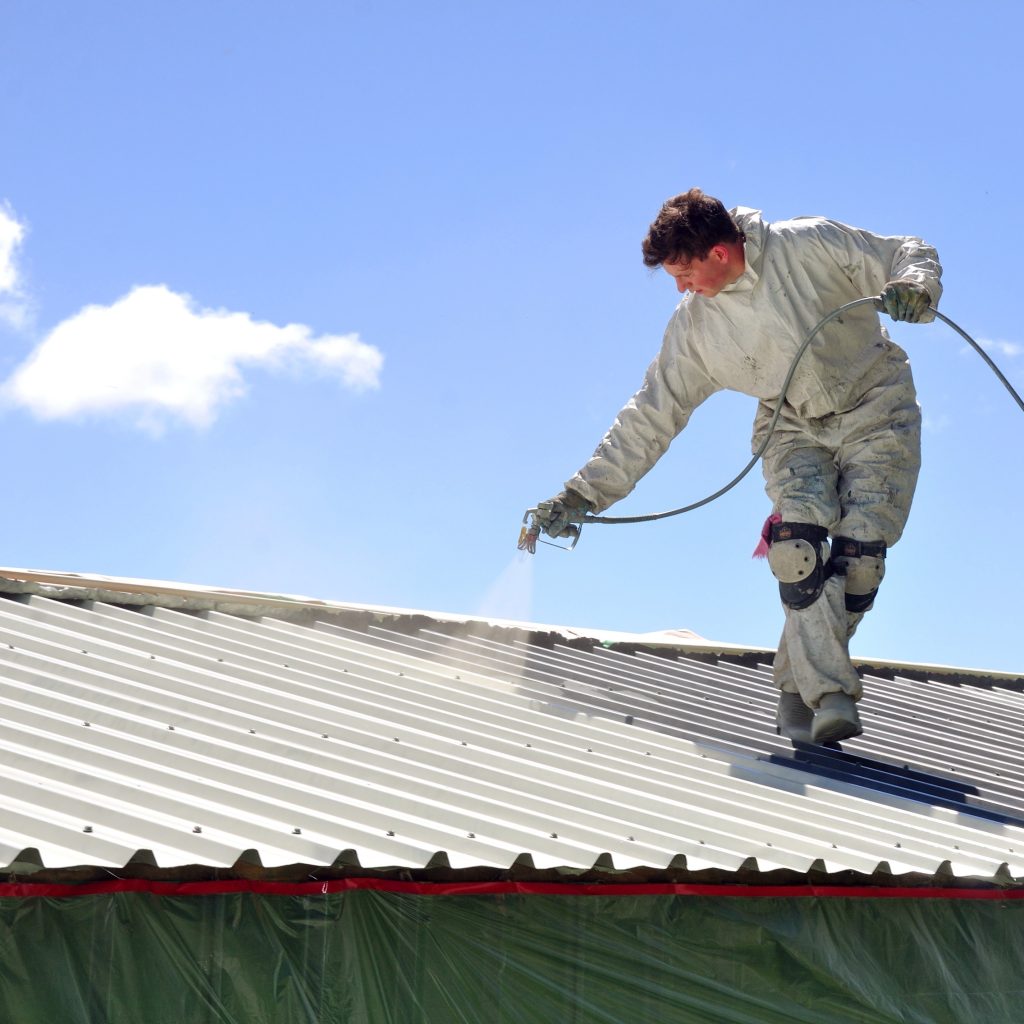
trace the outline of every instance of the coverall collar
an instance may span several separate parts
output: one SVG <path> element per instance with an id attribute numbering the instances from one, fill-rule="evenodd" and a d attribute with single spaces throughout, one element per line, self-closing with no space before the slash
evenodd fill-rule
<path id="1" fill-rule="evenodd" d="M 764 247 L 768 229 L 760 210 L 739 206 L 730 211 L 730 215 L 745 234 L 744 250 L 745 268 L 743 274 L 734 282 L 722 290 L 722 294 L 752 290 L 759 279 L 762 263 Z"/>

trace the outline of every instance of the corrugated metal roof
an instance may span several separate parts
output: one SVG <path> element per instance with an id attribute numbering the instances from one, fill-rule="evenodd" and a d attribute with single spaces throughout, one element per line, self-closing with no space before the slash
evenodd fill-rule
<path id="1" fill-rule="evenodd" d="M 896 874 L 991 879 L 1003 885 L 1024 877 L 1024 679 L 869 672 L 861 707 L 867 733 L 837 751 L 795 746 L 774 734 L 769 659 L 762 653 L 690 653 L 584 641 L 416 616 L 342 613 L 338 606 L 251 595 L 243 613 L 216 611 L 239 594 L 159 608 L 161 587 L 128 586 L 102 600 L 76 586 L 8 585 L 0 609 L 0 863 L 12 872 L 92 866 L 118 873 L 127 864 L 178 865 L 240 870 L 255 849 L 265 869 L 308 864 L 374 871 L 430 869 L 685 871 Z"/>

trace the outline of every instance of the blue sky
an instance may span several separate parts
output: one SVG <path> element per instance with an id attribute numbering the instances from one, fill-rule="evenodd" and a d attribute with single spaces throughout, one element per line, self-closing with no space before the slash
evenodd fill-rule
<path id="1" fill-rule="evenodd" d="M 0 416 L 7 483 L 0 564 L 186 581 L 386 605 L 636 631 L 685 627 L 713 640 L 772 647 L 782 624 L 776 587 L 765 565 L 749 558 L 768 508 L 758 472 L 709 508 L 659 524 L 589 527 L 571 556 L 543 547 L 531 563 L 514 550 L 523 509 L 554 493 L 586 458 L 640 380 L 678 298 L 667 276 L 643 268 L 638 245 L 663 199 L 692 185 L 775 218 L 818 213 L 886 234 L 918 234 L 938 247 L 945 269 L 943 311 L 984 342 L 1019 390 L 1024 388 L 1024 344 L 1015 253 L 1020 220 L 1019 5 L 908 1 L 837 5 L 802 3 L 434 3 L 296 2 L 60 3 L 8 2 L 0 48 Z M 924 468 L 907 534 L 891 553 L 882 593 L 852 646 L 861 655 L 1021 672 L 1019 568 L 1024 417 L 985 365 L 946 327 L 894 325 L 892 335 L 910 351 L 925 417 Z M 703 406 L 660 464 L 614 512 L 634 515 L 687 504 L 724 483 L 746 462 L 753 399 L 719 394 Z"/>

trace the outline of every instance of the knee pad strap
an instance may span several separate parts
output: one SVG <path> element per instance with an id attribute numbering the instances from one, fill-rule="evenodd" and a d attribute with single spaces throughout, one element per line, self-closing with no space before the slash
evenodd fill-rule
<path id="1" fill-rule="evenodd" d="M 773 573 L 779 581 L 781 600 L 786 607 L 797 610 L 808 607 L 819 597 L 827 580 L 833 573 L 833 566 L 828 557 L 827 530 L 819 526 L 803 523 L 780 522 L 772 525 L 768 561 Z"/>

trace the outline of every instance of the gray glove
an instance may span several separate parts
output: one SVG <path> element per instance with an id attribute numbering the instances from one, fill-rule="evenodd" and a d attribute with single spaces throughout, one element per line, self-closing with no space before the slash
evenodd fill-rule
<path id="1" fill-rule="evenodd" d="M 581 523 L 585 516 L 593 510 L 593 504 L 573 489 L 567 489 L 551 499 L 539 503 L 535 515 L 536 521 L 547 535 L 553 538 L 574 535 L 577 531 L 575 524 Z"/>
<path id="2" fill-rule="evenodd" d="M 922 319 L 931 304 L 931 298 L 927 289 L 921 283 L 905 280 L 892 280 L 886 284 L 881 294 L 882 303 L 885 311 L 894 321 L 901 321 L 916 323 Z"/>

